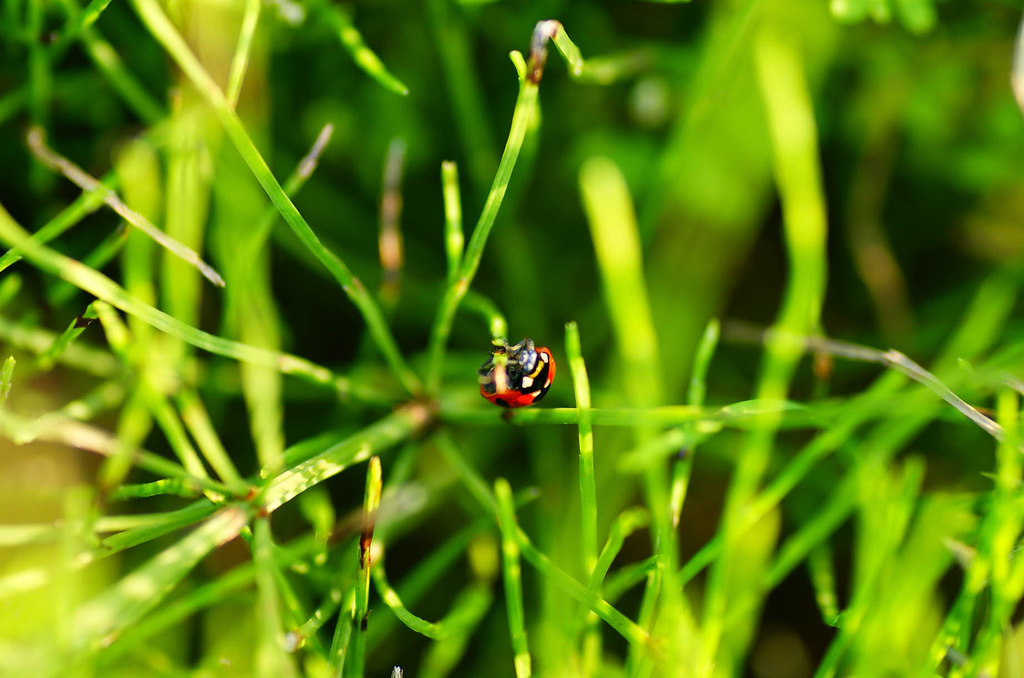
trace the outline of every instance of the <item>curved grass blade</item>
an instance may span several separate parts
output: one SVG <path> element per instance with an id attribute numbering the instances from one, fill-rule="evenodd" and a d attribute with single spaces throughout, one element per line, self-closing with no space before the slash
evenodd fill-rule
<path id="1" fill-rule="evenodd" d="M 386 322 L 379 306 L 361 281 L 353 275 L 347 265 L 336 255 L 325 247 L 306 222 L 273 174 L 223 93 L 195 56 L 156 0 L 132 0 L 143 22 L 210 105 L 227 135 L 286 222 L 301 242 L 332 275 L 361 314 L 387 363 L 409 393 L 416 394 L 422 389 L 419 380 L 403 358 Z"/>
<path id="2" fill-rule="evenodd" d="M 104 197 L 107 190 L 114 190 L 118 180 L 116 173 L 110 172 L 99 180 L 104 185 L 82 193 L 58 214 L 47 222 L 32 235 L 33 240 L 41 244 L 45 244 L 53 240 L 104 204 Z M 0 256 L 0 273 L 22 258 L 20 250 L 15 246 Z"/>
<path id="3" fill-rule="evenodd" d="M 351 384 L 346 378 L 335 375 L 329 370 L 297 356 L 261 349 L 213 335 L 183 323 L 134 297 L 106 276 L 35 242 L 11 217 L 0 204 L 0 239 L 22 250 L 25 256 L 40 268 L 72 283 L 115 307 L 141 319 L 154 327 L 208 352 L 242 361 L 269 366 L 286 374 L 293 374 L 318 384 L 331 386 L 342 394 L 351 394 Z"/>
<path id="4" fill-rule="evenodd" d="M 512 117 L 508 139 L 490 190 L 463 257 L 458 275 L 449 281 L 437 312 L 428 348 L 427 391 L 434 392 L 439 388 L 441 372 L 447 342 L 456 311 L 466 294 L 478 270 L 486 243 L 505 195 L 514 168 L 525 139 L 527 131 L 537 114 L 538 86 L 547 56 L 546 45 L 550 36 L 545 32 L 551 28 L 548 24 L 561 25 L 556 22 L 540 22 L 535 29 L 528 64 L 519 52 L 513 51 L 510 55 L 519 75 L 520 86 Z"/>
<path id="5" fill-rule="evenodd" d="M 407 95 L 409 91 L 407 86 L 400 80 L 388 71 L 379 57 L 366 44 L 361 34 L 354 25 L 350 16 L 342 9 L 330 3 L 319 0 L 317 8 L 324 16 L 328 24 L 336 33 L 339 40 L 358 67 L 387 90 L 403 96 Z"/>
<path id="6" fill-rule="evenodd" d="M 61 174 L 84 191 L 98 191 L 103 196 L 103 201 L 130 224 L 144 233 L 173 254 L 196 268 L 213 284 L 222 287 L 226 284 L 221 276 L 193 250 L 178 242 L 161 231 L 142 215 L 129 207 L 111 190 L 70 161 L 46 146 L 43 129 L 34 126 L 27 135 L 28 145 L 37 158 L 50 169 Z"/>

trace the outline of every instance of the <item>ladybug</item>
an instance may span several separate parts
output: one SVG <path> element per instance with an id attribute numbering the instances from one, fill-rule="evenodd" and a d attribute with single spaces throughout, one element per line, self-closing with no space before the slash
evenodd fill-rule
<path id="1" fill-rule="evenodd" d="M 530 405 L 542 399 L 552 384 L 556 369 L 555 362 L 550 350 L 545 347 L 535 347 L 533 340 L 526 339 L 511 347 L 505 340 L 495 340 L 490 359 L 482 365 L 478 371 L 481 395 L 493 403 L 506 408 L 516 408 Z"/>

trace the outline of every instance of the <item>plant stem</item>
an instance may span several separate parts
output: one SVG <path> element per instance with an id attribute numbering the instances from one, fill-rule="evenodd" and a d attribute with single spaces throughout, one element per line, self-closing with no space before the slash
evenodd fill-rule
<path id="1" fill-rule="evenodd" d="M 132 0 L 142 20 L 195 87 L 206 99 L 231 141 L 284 219 L 298 238 L 332 275 L 361 314 L 389 366 L 409 393 L 416 394 L 422 389 L 419 381 L 402 356 L 377 303 L 361 281 L 353 275 L 347 265 L 336 255 L 325 247 L 299 212 L 271 171 L 224 94 L 198 61 L 156 0 Z"/>

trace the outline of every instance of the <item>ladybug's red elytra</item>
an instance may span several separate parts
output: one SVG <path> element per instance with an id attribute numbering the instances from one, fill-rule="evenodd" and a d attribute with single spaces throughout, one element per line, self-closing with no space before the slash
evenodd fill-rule
<path id="1" fill-rule="evenodd" d="M 552 353 L 545 347 L 535 347 L 532 340 L 527 338 L 511 347 L 503 340 L 494 342 L 490 359 L 482 365 L 478 371 L 481 395 L 496 405 L 507 408 L 516 408 L 531 405 L 544 397 L 552 383 L 556 368 Z"/>

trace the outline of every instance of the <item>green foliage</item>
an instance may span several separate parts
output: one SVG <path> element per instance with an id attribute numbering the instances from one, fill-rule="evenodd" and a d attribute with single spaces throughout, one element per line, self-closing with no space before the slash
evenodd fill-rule
<path id="1" fill-rule="evenodd" d="M 0 676 L 310 676 L 415 675 L 617 676 L 1017 675 L 1024 580 L 1020 397 L 1024 392 L 1024 336 L 1016 313 L 1024 260 L 1020 228 L 1024 126 L 1006 73 L 1021 91 L 1015 7 L 923 0 L 735 0 L 614 4 L 435 0 L 343 7 L 324 1 L 9 0 L 0 7 L 0 243 Z M 527 336 L 552 349 L 558 377 L 541 405 L 505 411 L 478 397 L 477 369 L 492 343 Z"/>

